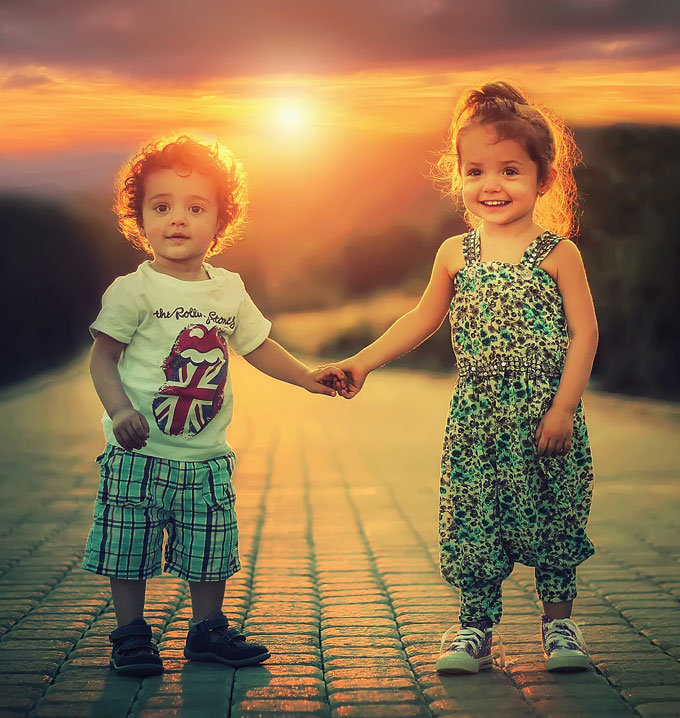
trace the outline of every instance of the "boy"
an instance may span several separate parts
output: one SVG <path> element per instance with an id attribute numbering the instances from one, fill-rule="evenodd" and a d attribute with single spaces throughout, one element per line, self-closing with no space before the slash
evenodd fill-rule
<path id="1" fill-rule="evenodd" d="M 263 372 L 316 393 L 336 395 L 330 384 L 343 378 L 341 371 L 329 367 L 312 371 L 267 337 L 271 326 L 250 299 L 239 276 L 203 261 L 228 245 L 243 222 L 247 202 L 244 175 L 237 161 L 224 148 L 181 135 L 171 141 L 157 141 L 145 147 L 123 168 L 118 176 L 116 210 L 121 231 L 134 245 L 152 256 L 133 273 L 116 279 L 103 296 L 101 311 L 90 328 L 94 338 L 90 366 L 93 383 L 106 411 L 103 422 L 107 445 L 100 458 L 101 480 L 82 568 L 109 577 L 118 626 L 109 637 L 113 645 L 110 665 L 118 672 L 149 676 L 164 669 L 143 614 L 146 579 L 161 572 L 162 531 L 166 530 L 165 570 L 189 580 L 193 613 L 184 653 L 187 658 L 239 666 L 259 664 L 270 656 L 267 647 L 247 641 L 221 612 L 226 579 L 240 569 L 231 476 L 236 458 L 226 441 L 226 428 L 232 416 L 232 396 L 228 367 L 227 346 Z"/>

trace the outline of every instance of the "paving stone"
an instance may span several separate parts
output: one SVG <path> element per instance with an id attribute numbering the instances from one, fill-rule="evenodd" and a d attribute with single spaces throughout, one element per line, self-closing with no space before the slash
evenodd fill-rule
<path id="1" fill-rule="evenodd" d="M 656 702 L 652 703 L 639 704 L 635 706 L 636 711 L 644 718 L 677 718 L 680 714 L 680 702 L 667 702 L 659 703 Z"/>
<path id="2" fill-rule="evenodd" d="M 680 682 L 673 685 L 669 685 L 643 686 L 625 689 L 620 693 L 624 699 L 636 706 L 643 703 L 649 703 L 657 701 L 680 703 Z"/>
<path id="3" fill-rule="evenodd" d="M 324 702 L 318 701 L 292 700 L 280 700 L 272 701 L 255 699 L 245 701 L 233 706 L 231 714 L 232 718 L 253 718 L 258 715 L 267 718 L 273 718 L 277 717 L 286 718 L 330 718 L 330 709 Z"/>
<path id="4" fill-rule="evenodd" d="M 431 713 L 427 707 L 419 705 L 400 705 L 396 711 L 394 706 L 384 705 L 362 704 L 335 707 L 331 711 L 331 718 L 430 718 Z"/>

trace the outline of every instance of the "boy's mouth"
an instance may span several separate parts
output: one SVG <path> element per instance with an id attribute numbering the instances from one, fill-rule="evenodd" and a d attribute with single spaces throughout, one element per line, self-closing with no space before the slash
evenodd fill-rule
<path id="1" fill-rule="evenodd" d="M 168 235 L 169 240 L 170 239 L 189 239 L 189 236 L 182 233 L 175 233 Z"/>

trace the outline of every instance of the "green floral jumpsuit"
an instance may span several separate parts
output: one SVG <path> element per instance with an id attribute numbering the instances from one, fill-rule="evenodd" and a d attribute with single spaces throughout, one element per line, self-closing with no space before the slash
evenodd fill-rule
<path id="1" fill-rule="evenodd" d="M 455 293 L 450 310 L 453 346 L 459 371 L 446 426 L 441 469 L 439 528 L 441 572 L 445 580 L 461 589 L 460 621 L 473 622 L 489 619 L 496 624 L 501 618 L 501 582 L 511 574 L 515 561 L 535 568 L 538 595 L 544 602 L 570 601 L 575 595 L 575 568 L 595 551 L 585 532 L 592 494 L 592 463 L 582 404 L 575 411 L 571 450 L 563 457 L 538 457 L 534 441 L 537 424 L 549 408 L 558 387 L 569 342 L 562 298 L 554 279 L 539 265 L 562 238 L 545 231 L 527 248 L 519 264 L 480 261 L 480 236 L 473 230 L 462 239 L 465 264 L 455 277 Z"/>

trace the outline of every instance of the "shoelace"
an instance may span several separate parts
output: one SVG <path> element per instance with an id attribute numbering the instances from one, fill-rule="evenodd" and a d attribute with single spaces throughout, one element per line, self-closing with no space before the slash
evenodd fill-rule
<path id="1" fill-rule="evenodd" d="M 440 652 L 443 652 L 449 637 L 455 630 L 459 630 L 455 638 L 450 644 L 449 650 L 465 650 L 465 644 L 470 643 L 473 645 L 475 652 L 478 652 L 485 638 L 485 632 L 470 626 L 459 627 L 455 625 L 446 630 L 442 636 L 440 646 Z M 504 647 L 500 635 L 495 629 L 491 628 L 492 634 L 496 636 L 499 650 L 499 663 L 501 667 L 505 667 L 505 656 Z"/>
<path id="2" fill-rule="evenodd" d="M 554 644 L 554 648 L 574 650 L 574 645 L 579 650 L 586 652 L 588 650 L 583 636 L 578 626 L 570 619 L 556 619 L 546 624 L 546 628 L 544 642 L 546 646 Z"/>

